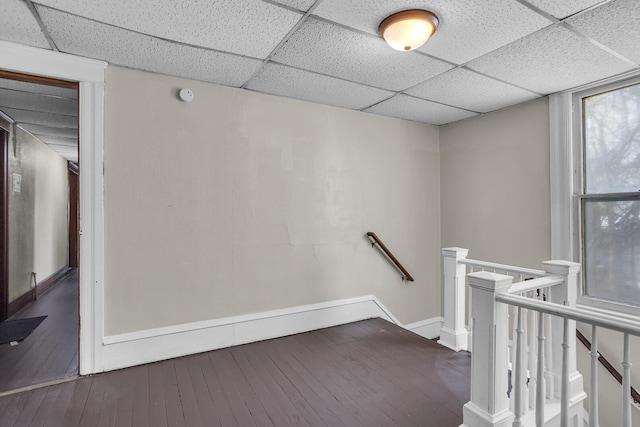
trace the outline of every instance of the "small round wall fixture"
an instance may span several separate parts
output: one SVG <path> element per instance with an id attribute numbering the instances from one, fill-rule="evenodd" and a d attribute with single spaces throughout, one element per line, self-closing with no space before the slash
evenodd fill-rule
<path id="1" fill-rule="evenodd" d="M 182 101 L 187 102 L 191 102 L 194 98 L 194 93 L 191 89 L 185 88 L 184 88 L 179 91 L 179 97 Z"/>
<path id="2" fill-rule="evenodd" d="M 439 23 L 437 16 L 432 12 L 426 10 L 416 9 L 412 9 L 395 13 L 389 16 L 382 21 L 379 26 L 379 33 L 392 48 L 401 51 L 410 51 L 418 48 L 424 44 L 435 32 Z"/>

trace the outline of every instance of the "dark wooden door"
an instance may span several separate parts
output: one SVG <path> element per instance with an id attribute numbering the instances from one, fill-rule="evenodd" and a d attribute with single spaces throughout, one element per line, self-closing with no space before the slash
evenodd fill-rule
<path id="1" fill-rule="evenodd" d="M 9 139 L 10 123 L 9 118 L 0 112 L 0 321 L 5 320 L 8 316 L 9 293 L 8 270 L 8 159 Z"/>
<path id="2" fill-rule="evenodd" d="M 78 167 L 69 161 L 68 175 L 69 189 L 69 243 L 68 245 L 69 249 L 68 262 L 70 267 L 78 267 L 79 243 L 78 199 Z"/>

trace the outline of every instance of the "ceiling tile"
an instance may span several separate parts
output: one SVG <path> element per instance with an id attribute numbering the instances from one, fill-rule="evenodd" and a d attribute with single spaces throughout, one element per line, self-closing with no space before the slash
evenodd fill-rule
<path id="1" fill-rule="evenodd" d="M 46 49 L 50 49 L 50 46 L 35 19 L 24 1 L 20 0 L 2 0 L 0 3 L 0 40 L 8 41 Z"/>
<path id="2" fill-rule="evenodd" d="M 258 70 L 263 61 L 183 45 L 160 40 L 156 38 L 102 24 L 46 8 L 38 7 L 39 13 L 61 51 L 74 54 L 103 60 L 118 65 L 230 86 L 240 86 Z"/>
<path id="3" fill-rule="evenodd" d="M 40 4 L 105 23 L 157 37 L 258 58 L 266 58 L 302 17 L 302 14 L 259 0 L 212 0 L 202 1 L 146 0 L 142 6 L 140 1 L 68 0 L 37 0 Z"/>
<path id="4" fill-rule="evenodd" d="M 411 95 L 469 110 L 481 112 L 487 112 L 513 105 L 539 97 L 539 95 L 490 78 L 462 68 L 458 68 L 439 75 L 405 92 Z"/>
<path id="5" fill-rule="evenodd" d="M 414 52 L 399 52 L 389 48 L 382 39 L 365 35 L 316 19 L 308 19 L 288 41 L 272 58 L 276 62 L 390 90 L 402 90 L 450 69 L 451 65 Z"/>
<path id="6" fill-rule="evenodd" d="M 326 19 L 376 35 L 380 22 L 390 14 L 407 9 L 429 9 L 439 17 L 440 24 L 434 36 L 419 50 L 439 58 L 459 64 L 462 64 L 551 24 L 548 20 L 514 0 L 477 1 L 473 0 L 353 0 L 349 1 L 339 0 L 324 0 L 313 13 Z"/>
<path id="7" fill-rule="evenodd" d="M 420 99 L 404 95 L 398 95 L 363 111 L 367 112 L 426 123 L 436 125 L 441 125 L 477 115 L 475 113 Z"/>
<path id="8" fill-rule="evenodd" d="M 542 94 L 552 93 L 595 81 L 630 70 L 633 66 L 613 56 L 559 24 L 524 38 L 469 63 L 469 68 Z"/>
<path id="9" fill-rule="evenodd" d="M 33 124 L 23 123 L 19 126 L 27 131 L 36 136 L 41 135 L 58 136 L 66 138 L 78 138 L 78 132 L 77 128 L 65 128 L 49 126 Z"/>
<path id="10" fill-rule="evenodd" d="M 2 111 L 11 117 L 16 122 L 20 124 L 25 123 L 35 124 L 54 127 L 58 127 L 74 129 L 78 129 L 78 117 L 48 113 L 37 112 L 33 111 L 10 108 L 4 108 L 3 106 Z"/>
<path id="11" fill-rule="evenodd" d="M 306 12 L 315 2 L 315 0 L 273 0 L 276 2 L 296 9 L 302 11 Z"/>
<path id="12" fill-rule="evenodd" d="M 77 116 L 78 112 L 78 101 L 66 98 L 55 97 L 27 92 L 23 92 L 7 89 L 0 89 L 0 107 L 11 107 L 21 109 L 28 109 L 43 112 L 48 112 L 68 115 Z"/>
<path id="13" fill-rule="evenodd" d="M 611 2 L 576 17 L 568 19 L 567 23 L 584 35 L 593 39 L 612 49 L 635 63 L 640 65 L 640 0 L 615 0 Z"/>
<path id="14" fill-rule="evenodd" d="M 392 92 L 313 73 L 296 69 L 281 65 L 269 63 L 255 78 L 251 80 L 247 88 L 261 92 L 346 108 L 359 109 L 366 107 L 391 96 Z"/>
<path id="15" fill-rule="evenodd" d="M 54 86 L 31 83 L 8 79 L 4 79 L 0 78 L 0 88 L 9 89 L 23 92 L 36 93 L 78 100 L 78 95 L 77 90 L 58 87 Z"/>
<path id="16" fill-rule="evenodd" d="M 559 19 L 562 19 L 586 9 L 602 2 L 602 0 L 564 0 L 560 1 L 556 0 L 526 0 L 532 5 L 550 14 Z"/>

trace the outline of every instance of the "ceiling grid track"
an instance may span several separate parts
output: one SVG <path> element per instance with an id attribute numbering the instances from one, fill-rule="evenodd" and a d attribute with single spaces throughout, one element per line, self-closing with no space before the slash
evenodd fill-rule
<path id="1" fill-rule="evenodd" d="M 31 0 L 23 0 L 26 4 L 40 28 L 43 34 L 50 46 L 53 51 L 60 52 L 57 46 L 43 22 L 39 14 Z"/>
<path id="2" fill-rule="evenodd" d="M 275 47 L 263 61 L 261 66 L 241 87 L 242 89 L 246 89 L 248 84 L 257 76 L 262 72 L 265 66 L 270 60 L 281 48 L 289 39 L 300 27 L 308 18 L 319 5 L 323 0 L 316 0 L 313 4 L 293 27 L 285 36 Z"/>
<path id="3" fill-rule="evenodd" d="M 573 33 L 578 36 L 584 39 L 598 48 L 605 51 L 611 55 L 628 64 L 634 67 L 638 67 L 639 65 L 625 56 L 612 49 L 601 43 L 592 38 L 586 36 L 580 32 L 572 26 L 564 21 L 558 25 L 560 25 Z"/>

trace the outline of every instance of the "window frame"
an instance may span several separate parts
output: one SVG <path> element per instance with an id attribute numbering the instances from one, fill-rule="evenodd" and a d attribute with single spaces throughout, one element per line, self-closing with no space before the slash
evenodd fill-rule
<path id="1" fill-rule="evenodd" d="M 584 234 L 584 228 L 582 211 L 583 201 L 590 198 L 624 196 L 632 200 L 636 197 L 640 197 L 640 193 L 620 193 L 584 194 L 584 185 L 583 98 L 640 83 L 640 72 L 635 71 L 587 85 L 550 95 L 550 166 L 551 198 L 551 253 L 553 259 L 565 259 L 584 264 L 582 245 Z M 578 304 L 597 309 L 611 310 L 632 315 L 640 315 L 640 306 L 632 305 L 585 295 L 585 287 L 584 274 L 580 273 L 580 291 L 578 295 Z"/>

